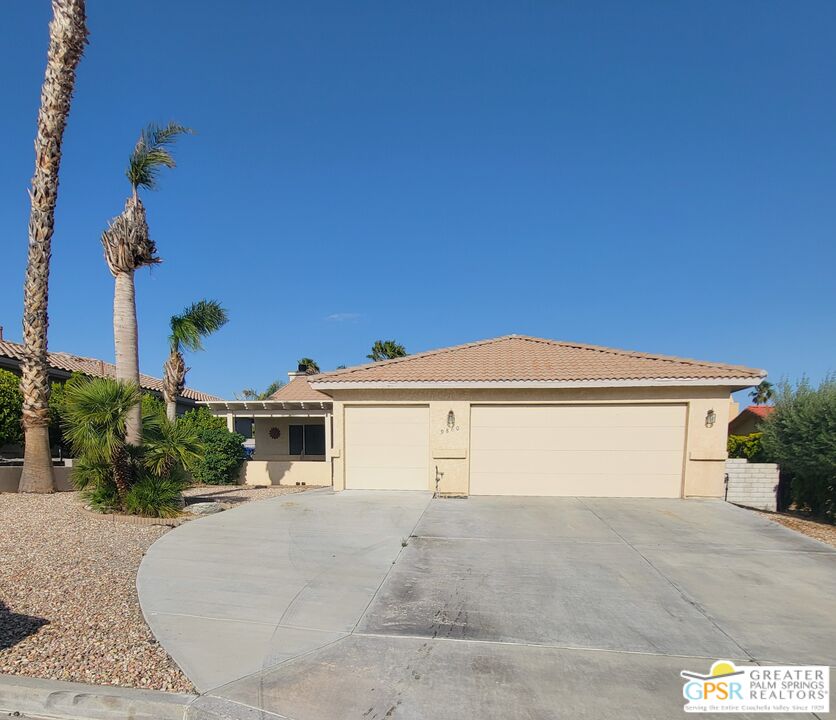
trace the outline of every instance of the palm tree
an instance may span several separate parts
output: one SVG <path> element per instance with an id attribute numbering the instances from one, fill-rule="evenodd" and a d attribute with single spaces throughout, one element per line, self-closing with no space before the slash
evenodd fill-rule
<path id="1" fill-rule="evenodd" d="M 112 474 L 112 478 L 122 504 L 134 480 L 134 459 L 127 440 L 127 418 L 132 408 L 140 403 L 141 394 L 137 385 L 108 378 L 97 378 L 68 383 L 65 392 L 65 436 L 71 445 L 74 455 L 82 459 L 81 473 L 101 474 L 103 470 Z"/>
<path id="2" fill-rule="evenodd" d="M 306 373 L 310 375 L 320 373 L 320 369 L 316 361 L 308 357 L 304 357 L 298 360 L 298 365 L 299 369 L 304 368 Z"/>
<path id="3" fill-rule="evenodd" d="M 52 0 L 53 17 L 49 26 L 49 42 L 45 75 L 42 87 L 35 143 L 35 168 L 30 195 L 31 208 L 28 230 L 28 256 L 24 290 L 23 334 L 24 355 L 20 388 L 23 396 L 22 421 L 25 438 L 24 464 L 19 484 L 19 492 L 53 492 L 54 482 L 48 428 L 50 422 L 47 347 L 49 270 L 63 136 L 70 109 L 77 69 L 87 41 L 85 0 Z"/>
<path id="4" fill-rule="evenodd" d="M 117 379 L 139 385 L 138 343 L 134 275 L 135 269 L 160 263 L 155 244 L 150 237 L 144 207 L 138 193 L 139 188 L 152 190 L 157 188 L 160 169 L 176 167 L 169 148 L 180 135 L 192 132 L 187 128 L 172 122 L 163 127 L 150 125 L 143 130 L 130 158 L 126 174 L 131 185 L 132 195 L 127 199 L 123 212 L 111 221 L 101 238 L 108 266 L 115 279 L 113 322 Z M 128 413 L 127 440 L 129 444 L 140 446 L 142 439 L 141 409 L 138 405 Z"/>
<path id="5" fill-rule="evenodd" d="M 264 400 L 268 399 L 276 392 L 280 389 L 285 386 L 285 382 L 279 379 L 272 381 L 264 391 L 260 391 L 253 388 L 246 388 L 235 394 L 235 398 L 239 400 Z"/>
<path id="6" fill-rule="evenodd" d="M 755 404 L 758 405 L 767 404 L 774 396 L 774 392 L 773 385 L 764 379 L 757 387 L 752 390 L 749 394 Z"/>
<path id="7" fill-rule="evenodd" d="M 185 364 L 182 350 L 199 351 L 203 349 L 202 342 L 204 338 L 220 329 L 228 320 L 227 311 L 216 301 L 203 299 L 185 308 L 182 314 L 172 316 L 170 320 L 171 333 L 169 337 L 170 354 L 164 365 L 163 393 L 166 404 L 167 416 L 170 422 L 176 421 L 176 397 L 181 395 L 185 386 L 185 379 L 188 369 Z"/>
<path id="8" fill-rule="evenodd" d="M 394 340 L 377 340 L 372 347 L 371 354 L 367 355 L 367 358 L 375 362 L 406 356 L 408 354 L 403 346 Z"/>

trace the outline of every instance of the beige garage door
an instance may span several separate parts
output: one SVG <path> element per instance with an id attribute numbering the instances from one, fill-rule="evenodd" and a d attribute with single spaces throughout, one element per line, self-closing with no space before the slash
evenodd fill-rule
<path id="1" fill-rule="evenodd" d="M 395 407 L 345 407 L 346 489 L 429 490 L 429 409 L 425 406 Z"/>
<path id="2" fill-rule="evenodd" d="M 602 497 L 681 497 L 686 412 L 684 405 L 563 405 L 559 406 L 473 406 L 471 416 L 471 452 L 470 495 L 488 495 L 595 496 Z"/>

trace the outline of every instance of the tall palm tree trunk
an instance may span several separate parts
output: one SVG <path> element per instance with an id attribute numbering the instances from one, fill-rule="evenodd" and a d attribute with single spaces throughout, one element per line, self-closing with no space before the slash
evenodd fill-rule
<path id="1" fill-rule="evenodd" d="M 49 264 L 51 255 L 51 240 L 54 229 L 54 212 L 57 199 L 62 139 L 70 109 L 76 69 L 82 56 L 87 36 L 84 0 L 52 0 L 53 18 L 49 25 L 50 37 L 46 70 L 42 89 L 35 144 L 35 168 L 30 195 L 31 205 L 28 235 L 28 258 L 24 289 L 23 335 L 24 345 L 21 385 L 23 400 L 22 421 L 25 439 L 24 465 L 19 484 L 19 492 L 53 492 L 54 481 L 48 431 L 49 419 L 49 392 L 47 350 Z"/>
<path id="2" fill-rule="evenodd" d="M 176 419 L 176 399 L 178 395 L 182 394 L 185 384 L 185 378 L 187 370 L 182 353 L 173 350 L 164 364 L 163 392 L 166 405 L 166 411 L 168 419 L 173 423 Z"/>
<path id="3" fill-rule="evenodd" d="M 115 273 L 114 307 L 113 313 L 116 371 L 117 380 L 139 386 L 138 336 L 135 297 L 134 270 Z M 141 404 L 137 404 L 129 410 L 126 419 L 126 442 L 136 446 L 142 445 L 142 417 Z"/>

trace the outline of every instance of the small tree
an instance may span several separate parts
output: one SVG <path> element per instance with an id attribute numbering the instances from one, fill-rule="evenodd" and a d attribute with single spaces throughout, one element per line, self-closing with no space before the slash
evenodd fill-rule
<path id="1" fill-rule="evenodd" d="M 830 375 L 815 389 L 806 377 L 793 388 L 787 380 L 780 384 L 775 395 L 775 410 L 761 425 L 763 448 L 768 457 L 781 465 L 782 471 L 788 472 L 792 479 L 791 494 L 797 506 L 833 520 L 836 515 L 836 376 Z"/>
<path id="2" fill-rule="evenodd" d="M 375 362 L 406 356 L 408 354 L 403 346 L 394 340 L 377 340 L 372 347 L 371 353 L 366 357 Z"/>
<path id="3" fill-rule="evenodd" d="M 774 389 L 772 383 L 764 380 L 748 394 L 756 406 L 766 404 L 774 398 Z"/>

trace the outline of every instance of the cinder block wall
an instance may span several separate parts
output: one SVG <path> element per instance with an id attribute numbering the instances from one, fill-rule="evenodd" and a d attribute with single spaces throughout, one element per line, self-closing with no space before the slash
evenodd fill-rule
<path id="1" fill-rule="evenodd" d="M 730 458 L 726 460 L 726 472 L 728 476 L 728 482 L 726 498 L 728 502 L 768 511 L 777 511 L 777 492 L 779 480 L 779 472 L 778 465 L 773 463 L 750 463 L 745 459 Z"/>

